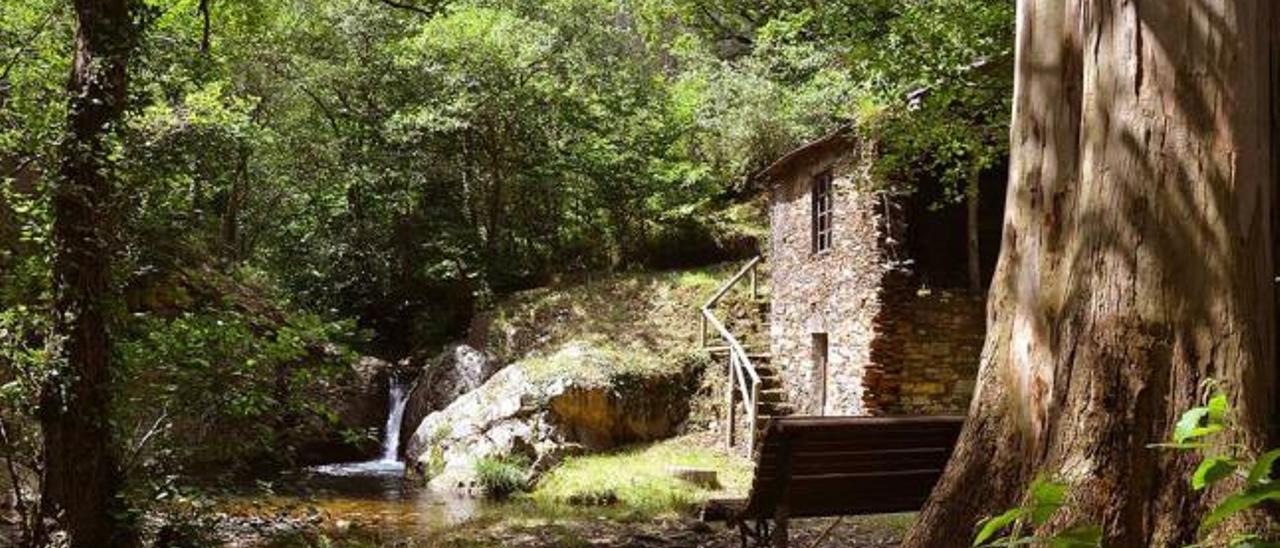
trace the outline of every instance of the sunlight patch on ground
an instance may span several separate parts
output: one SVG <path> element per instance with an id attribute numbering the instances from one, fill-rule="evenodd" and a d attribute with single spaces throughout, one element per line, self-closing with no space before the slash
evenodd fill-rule
<path id="1" fill-rule="evenodd" d="M 742 496 L 750 485 L 751 463 L 744 459 L 728 456 L 713 448 L 706 447 L 688 436 L 645 446 L 632 447 L 613 453 L 572 458 L 548 474 L 529 497 L 540 506 L 584 505 L 599 504 L 606 509 L 643 518 L 689 511 L 710 497 Z M 672 476 L 671 467 L 688 467 L 715 470 L 721 485 L 719 490 L 704 489 Z"/>

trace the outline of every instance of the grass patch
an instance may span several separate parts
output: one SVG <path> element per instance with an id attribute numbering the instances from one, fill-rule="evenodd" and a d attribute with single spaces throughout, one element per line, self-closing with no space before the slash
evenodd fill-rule
<path id="1" fill-rule="evenodd" d="M 604 506 L 618 519 L 648 519 L 688 512 L 709 498 L 717 496 L 742 496 L 750 486 L 751 464 L 744 459 L 731 457 L 693 442 L 690 438 L 678 438 L 651 445 L 631 447 L 614 453 L 571 458 L 544 477 L 529 496 L 536 505 L 547 508 L 589 505 Z M 705 468 L 717 471 L 722 488 L 714 491 L 702 488 L 673 477 L 668 469 L 674 466 Z"/>
<path id="2" fill-rule="evenodd" d="M 526 490 L 529 464 L 527 460 L 517 457 L 485 457 L 478 460 L 475 465 L 477 481 L 484 490 L 487 496 L 497 499 L 504 499 L 517 492 Z"/>

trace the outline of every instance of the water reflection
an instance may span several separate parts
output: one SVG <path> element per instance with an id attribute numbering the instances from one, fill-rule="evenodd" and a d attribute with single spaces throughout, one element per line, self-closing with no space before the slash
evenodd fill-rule
<path id="1" fill-rule="evenodd" d="M 321 514 L 329 524 L 347 522 L 417 537 L 432 537 L 435 533 L 475 518 L 489 505 L 480 500 L 465 496 L 431 491 L 404 477 L 403 464 L 383 461 L 322 466 L 286 474 L 266 487 L 242 493 L 232 504 L 248 506 L 253 513 L 274 513 L 284 510 L 302 511 Z"/>
<path id="2" fill-rule="evenodd" d="M 257 510 L 301 509 L 321 513 L 329 522 L 347 521 L 417 536 L 426 536 L 474 518 L 482 508 L 482 501 L 461 495 L 433 492 L 405 477 L 405 464 L 398 461 L 398 437 L 407 389 L 394 379 L 390 387 L 388 416 L 384 432 L 382 458 L 365 462 L 330 464 L 287 473 L 271 483 L 242 494 L 238 501 Z"/>

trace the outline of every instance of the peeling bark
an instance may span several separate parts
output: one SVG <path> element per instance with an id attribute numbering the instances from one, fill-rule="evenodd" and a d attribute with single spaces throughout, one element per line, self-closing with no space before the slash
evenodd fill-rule
<path id="1" fill-rule="evenodd" d="M 1002 250 L 990 293 L 987 340 L 969 420 L 948 469 L 907 540 L 906 546 L 967 546 L 977 520 L 1015 505 L 1033 478 L 1044 474 L 1072 485 L 1069 509 L 1046 527 L 1081 521 L 1102 525 L 1108 546 L 1174 546 L 1193 542 L 1199 519 L 1222 494 L 1191 492 L 1187 480 L 1196 462 L 1190 456 L 1146 447 L 1168 439 L 1179 413 L 1196 404 L 1202 380 L 1218 379 L 1231 397 L 1239 426 L 1232 441 L 1256 452 L 1277 442 L 1266 421 L 1276 413 L 1274 251 L 1271 219 L 1277 175 L 1272 101 L 1277 9 L 1270 0 L 1019 0 L 1011 168 Z"/>

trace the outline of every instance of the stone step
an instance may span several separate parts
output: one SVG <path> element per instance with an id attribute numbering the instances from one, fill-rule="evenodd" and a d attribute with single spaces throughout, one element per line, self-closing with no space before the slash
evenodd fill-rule
<path id="1" fill-rule="evenodd" d="M 766 403 L 762 402 L 757 409 L 758 416 L 786 416 L 795 414 L 795 406 L 787 402 L 772 402 Z"/>
<path id="2" fill-rule="evenodd" d="M 786 395 L 785 391 L 779 388 L 768 388 L 760 391 L 759 396 L 759 401 L 761 404 L 766 403 L 780 403 L 786 401 Z"/>
<path id="3" fill-rule="evenodd" d="M 770 418 L 779 418 L 787 416 L 793 413 L 785 412 L 787 413 L 779 412 L 780 413 L 763 414 L 757 415 L 757 430 L 763 430 L 767 425 Z"/>
<path id="4" fill-rule="evenodd" d="M 752 361 L 753 365 L 760 365 L 756 362 L 764 363 L 771 362 L 772 358 L 772 354 L 768 352 L 756 352 L 747 347 L 747 357 Z M 729 346 L 710 346 L 704 347 L 704 350 L 712 354 L 713 356 L 722 357 L 729 352 Z"/>

